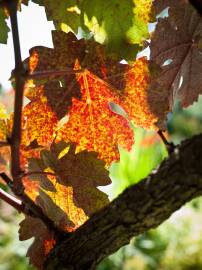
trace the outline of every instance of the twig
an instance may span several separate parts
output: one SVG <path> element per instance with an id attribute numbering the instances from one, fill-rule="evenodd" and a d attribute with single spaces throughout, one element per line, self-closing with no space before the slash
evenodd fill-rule
<path id="1" fill-rule="evenodd" d="M 1 188 L 0 189 L 0 199 L 4 200 L 6 202 L 13 207 L 18 211 L 30 216 L 40 218 L 46 225 L 49 230 L 54 231 L 60 233 L 58 229 L 57 229 L 51 219 L 50 221 L 49 218 L 45 216 L 40 208 L 36 205 L 31 200 L 28 196 L 24 194 L 22 197 L 23 201 L 20 200 L 11 195 L 6 192 Z M 29 207 L 28 209 L 26 206 L 26 202 L 29 206 L 32 205 L 32 208 Z M 40 212 L 40 216 L 39 214 Z"/>
<path id="2" fill-rule="evenodd" d="M 11 144 L 11 172 L 12 174 L 15 193 L 17 195 L 23 192 L 23 187 L 20 175 L 21 174 L 20 161 L 20 152 L 21 130 L 21 119 L 23 99 L 24 78 L 23 74 L 25 73 L 22 62 L 20 46 L 18 29 L 17 16 L 17 12 L 18 0 L 9 0 L 4 2 L 8 10 L 10 16 L 12 32 L 14 48 L 15 64 L 14 74 L 15 82 L 15 96 L 14 113 L 14 117 L 12 133 L 10 140 Z"/>
<path id="3" fill-rule="evenodd" d="M 43 213 L 42 209 L 37 205 L 24 193 L 17 196 L 21 199 L 21 208 L 18 210 L 20 211 L 27 215 L 37 218 L 41 219 L 46 225 L 48 229 L 57 233 L 58 235 L 64 232 L 60 232 L 60 231 L 55 225 L 53 221 Z M 13 181 L 4 173 L 0 173 L 0 175 L 4 181 L 10 188 L 14 193 L 15 191 L 15 190 L 13 186 Z M 11 201 L 7 201 L 9 204 L 13 206 L 10 202 Z M 0 197 L 1 199 L 1 194 Z"/>
<path id="4" fill-rule="evenodd" d="M 57 235 L 61 231 L 56 227 L 53 221 L 43 213 L 42 209 L 37 205 L 26 195 L 24 191 L 24 187 L 22 183 L 22 179 L 23 173 L 20 166 L 20 153 L 21 131 L 22 105 L 23 105 L 23 93 L 24 85 L 26 77 L 26 72 L 23 66 L 21 54 L 18 29 L 17 16 L 17 12 L 18 0 L 8 0 L 3 2 L 10 15 L 12 32 L 14 48 L 15 62 L 14 76 L 15 80 L 15 96 L 14 113 L 14 117 L 12 133 L 11 138 L 9 138 L 9 142 L 11 146 L 11 172 L 13 181 L 5 174 L 0 174 L 6 183 L 8 183 L 15 195 L 16 195 L 21 199 L 24 206 L 23 212 L 31 216 L 36 217 L 42 220 L 46 225 L 49 230 L 54 231 Z"/>
<path id="5" fill-rule="evenodd" d="M 13 187 L 13 181 L 3 172 L 1 173 L 0 174 L 1 177 L 7 185 L 12 191 Z"/>
<path id="6" fill-rule="evenodd" d="M 172 142 L 168 142 L 165 136 L 164 135 L 162 130 L 160 130 L 157 132 L 161 139 L 165 145 L 168 152 L 170 155 L 173 151 L 174 153 L 175 147 L 175 146 Z"/>
<path id="7" fill-rule="evenodd" d="M 23 208 L 24 208 L 22 203 L 23 202 L 13 196 L 4 191 L 1 187 L 0 189 L 0 198 L 4 201 L 6 202 L 13 207 L 18 211 L 21 212 L 23 212 Z"/>

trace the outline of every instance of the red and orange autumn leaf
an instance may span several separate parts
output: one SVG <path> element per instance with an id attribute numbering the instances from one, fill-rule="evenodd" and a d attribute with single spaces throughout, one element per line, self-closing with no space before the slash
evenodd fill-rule
<path id="1" fill-rule="evenodd" d="M 119 103 L 118 97 L 110 90 L 108 85 L 104 81 L 100 80 L 97 76 L 91 73 L 86 69 L 82 74 L 78 75 L 77 79 L 81 87 L 82 99 L 80 100 L 73 99 L 73 103 L 69 113 L 69 120 L 58 132 L 58 140 L 72 141 L 78 145 L 77 151 L 87 149 L 90 151 L 95 151 L 99 153 L 99 157 L 104 160 L 109 164 L 114 160 L 119 160 L 118 144 L 130 151 L 131 146 L 133 143 L 133 134 L 128 121 L 121 116 L 114 113 L 110 110 L 109 104 L 110 102 Z"/>
<path id="2" fill-rule="evenodd" d="M 0 141 L 6 141 L 7 131 L 7 125 L 6 120 L 8 117 L 8 113 L 7 115 L 5 107 L 3 103 L 0 103 Z"/>
<path id="3" fill-rule="evenodd" d="M 169 109 L 168 96 L 167 92 L 161 87 L 156 80 L 156 78 L 161 71 L 159 67 L 153 63 L 148 61 L 147 59 L 143 57 L 135 61 L 132 66 L 129 66 L 127 71 L 125 74 L 125 88 L 123 93 L 120 93 L 120 104 L 125 111 L 128 115 L 130 120 L 137 126 L 147 129 L 157 130 L 160 128 L 165 129 L 165 119 Z"/>
<path id="4" fill-rule="evenodd" d="M 72 33 L 67 34 L 54 31 L 53 36 L 55 48 L 53 49 L 38 47 L 32 49 L 29 61 L 30 72 L 34 74 L 41 72 L 46 67 L 47 72 L 57 71 L 50 77 L 55 84 L 50 85 L 50 78 L 42 80 L 34 78 L 32 87 L 26 87 L 31 103 L 26 106 L 23 114 L 28 115 L 33 109 L 36 113 L 33 119 L 26 117 L 24 127 L 27 121 L 26 133 L 31 135 L 26 137 L 26 141 L 30 142 L 35 139 L 44 145 L 44 135 L 49 137 L 50 142 L 57 135 L 57 140 L 63 140 L 76 142 L 78 146 L 77 151 L 82 150 L 95 151 L 99 153 L 99 157 L 106 161 L 108 165 L 113 161 L 119 159 L 118 145 L 130 150 L 133 143 L 133 134 L 127 119 L 111 111 L 109 104 L 114 103 L 121 105 L 125 110 L 129 117 L 136 125 L 148 128 L 155 128 L 159 123 L 164 121 L 167 110 L 167 106 L 162 105 L 162 92 L 158 87 L 150 91 L 149 84 L 152 75 L 150 65 L 146 59 L 139 59 L 131 66 L 118 63 L 114 60 L 105 55 L 104 47 L 92 41 L 76 40 Z M 56 132 L 57 119 L 59 120 L 64 115 L 68 116 L 68 121 L 61 129 Z M 163 106 L 161 117 L 157 116 L 153 107 Z M 62 75 L 58 75 L 65 67 L 67 72 Z M 48 109 L 48 118 L 42 116 Z M 42 128 L 45 126 L 50 124 L 50 128 Z M 54 121 L 51 127 L 51 117 Z M 38 118 L 38 123 L 34 118 Z M 42 132 L 47 129 L 47 133 Z M 62 111 L 58 108 L 63 108 Z M 152 104 L 149 103 L 153 100 Z"/>
<path id="5" fill-rule="evenodd" d="M 0 141 L 2 142 L 6 142 L 7 140 L 8 132 L 8 128 L 7 121 L 8 115 L 6 111 L 5 107 L 3 103 L 0 103 Z M 0 149 L 0 172 L 4 172 L 9 174 L 9 169 L 10 151 L 10 147 L 8 146 L 1 146 Z"/>
<path id="6" fill-rule="evenodd" d="M 22 125 L 22 142 L 21 142 L 23 146 L 28 146 L 32 141 L 37 140 L 38 145 L 47 145 L 51 143 L 53 139 L 53 135 L 56 129 L 57 125 L 57 119 L 56 115 L 51 109 L 47 102 L 46 98 L 41 95 L 40 94 L 42 86 L 37 88 L 35 88 L 36 94 L 39 94 L 38 97 L 25 106 L 22 117 L 23 118 Z"/>

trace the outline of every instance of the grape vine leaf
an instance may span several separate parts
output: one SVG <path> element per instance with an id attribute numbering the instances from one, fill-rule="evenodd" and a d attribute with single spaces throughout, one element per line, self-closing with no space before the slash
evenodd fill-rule
<path id="1" fill-rule="evenodd" d="M 152 13 L 155 17 L 161 13 L 164 9 L 169 8 L 176 6 L 176 3 L 181 5 L 182 4 L 188 3 L 187 2 L 187 0 L 177 0 L 179 1 L 173 0 L 154 0 L 152 6 Z"/>
<path id="2" fill-rule="evenodd" d="M 130 0 L 122 2 L 115 0 L 109 3 L 98 0 L 91 2 L 88 0 L 78 1 L 80 0 L 73 0 L 65 1 L 63 0 L 58 3 L 48 0 L 34 0 L 34 2 L 45 7 L 48 20 L 53 20 L 53 21 L 57 30 L 62 30 L 66 32 L 73 31 L 77 33 L 80 26 L 85 33 L 92 32 L 97 42 L 106 44 L 109 52 L 115 56 L 119 55 L 120 59 L 124 58 L 129 60 L 134 59 L 144 40 L 149 37 L 148 30 L 148 23 L 150 19 L 150 13 L 152 4 L 152 0 Z"/>
<path id="3" fill-rule="evenodd" d="M 54 141 L 49 150 L 42 150 L 41 152 L 40 159 L 33 158 L 29 159 L 29 173 L 31 173 L 29 177 L 24 183 L 27 194 L 41 206 L 46 214 L 62 229 L 68 231 L 74 230 L 86 221 L 89 216 L 90 216 L 108 203 L 108 196 L 96 188 L 98 186 L 106 185 L 111 183 L 108 173 L 109 173 L 105 168 L 105 163 L 97 158 L 97 153 L 93 152 L 82 151 L 78 153 L 75 153 L 76 149 L 75 145 L 62 142 L 56 143 Z M 64 152 L 64 150 L 69 152 Z M 51 174 L 46 174 L 48 172 Z"/>
<path id="4" fill-rule="evenodd" d="M 125 87 L 123 93 L 120 94 L 120 105 L 125 111 L 128 115 L 130 120 L 137 126 L 142 128 L 156 130 L 165 128 L 166 116 L 169 110 L 168 105 L 168 95 L 167 91 L 160 86 L 158 82 L 158 76 L 161 71 L 160 67 L 151 61 L 149 61 L 143 57 L 138 59 L 129 67 L 127 72 L 125 72 Z"/>
<path id="5" fill-rule="evenodd" d="M 7 141 L 7 119 L 8 115 L 5 108 L 4 104 L 0 103 L 0 141 L 5 142 Z M 4 147 L 0 147 L 0 172 L 2 172 L 9 173 L 9 169 L 10 151 L 10 147 L 8 146 L 2 146 Z"/>
<path id="6" fill-rule="evenodd" d="M 57 30 L 62 30 L 68 33 L 71 29 L 75 33 L 79 32 L 78 31 L 78 27 L 80 26 L 80 17 L 79 0 L 67 0 L 69 1 L 63 0 L 58 1 L 44 0 L 34 0 L 33 2 L 45 7 L 47 18 L 49 20 L 53 20 L 55 26 Z"/>
<path id="7" fill-rule="evenodd" d="M 120 0 L 108 1 L 97 0 L 93 1 L 87 0 L 83 0 L 81 3 L 81 19 L 83 23 L 83 28 L 87 27 L 93 34 L 96 41 L 107 46 L 108 52 L 112 53 L 115 57 L 119 56 L 121 59 L 134 60 L 136 55 L 142 44 L 143 40 L 149 37 L 148 30 L 148 23 L 150 19 L 150 14 L 152 2 L 151 0 L 140 0 L 118 1 Z"/>
<path id="8" fill-rule="evenodd" d="M 5 3 L 4 4 L 2 0 L 2 6 L 0 6 L 0 43 L 5 44 L 7 44 L 8 34 L 8 33 L 10 30 L 10 29 L 7 24 L 6 19 L 8 19 L 9 14 L 7 10 L 6 9 L 5 7 L 4 9 Z M 19 0 L 18 7 L 19 12 L 21 9 L 21 5 L 22 3 L 26 5 L 28 5 L 28 0 L 21 0 L 20 2 Z"/>
<path id="9" fill-rule="evenodd" d="M 8 146 L 3 146 L 5 147 L 1 147 L 0 150 L 0 172 L 3 172 L 7 174 L 8 176 L 10 173 L 9 167 L 10 153 L 10 147 Z"/>
<path id="10" fill-rule="evenodd" d="M 53 135 L 57 127 L 57 122 L 58 122 L 56 114 L 52 111 L 46 100 L 40 95 L 39 95 L 24 107 L 22 118 L 22 137 L 21 144 L 24 146 L 29 146 L 32 141 L 37 140 L 37 144 L 45 146 L 48 145 L 52 142 L 53 138 Z M 41 92 L 42 87 L 37 87 L 39 88 L 35 88 L 36 94 Z"/>
<path id="11" fill-rule="evenodd" d="M 6 20 L 6 16 L 3 10 L 3 9 L 0 8 L 0 30 L 1 28 L 0 33 L 0 43 L 6 44 L 7 43 L 8 33 L 10 30 L 5 20 Z"/>
<path id="12" fill-rule="evenodd" d="M 117 145 L 119 142 L 129 150 L 133 142 L 133 134 L 128 121 L 119 115 L 114 114 L 109 107 L 109 101 L 118 102 L 116 95 L 112 93 L 106 83 L 110 83 L 111 87 L 124 88 L 124 81 L 121 75 L 119 80 L 113 77 L 114 73 L 123 73 L 126 67 L 109 59 L 104 59 L 101 45 L 97 44 L 92 41 L 76 40 L 72 33 L 67 34 L 57 31 L 53 33 L 55 49 L 41 48 L 35 48 L 31 50 L 31 56 L 28 62 L 29 66 L 30 72 L 39 72 L 48 66 L 47 71 L 64 69 L 70 68 L 71 76 L 67 84 L 68 70 L 66 75 L 60 76 L 56 76 L 56 81 L 66 81 L 65 87 L 58 83 L 59 90 L 53 88 L 52 83 L 54 76 L 50 84 L 50 79 L 42 85 L 35 80 L 33 82 L 33 87 L 28 86 L 24 93 L 32 101 L 23 109 L 23 131 L 22 142 L 27 144 L 37 138 L 38 143 L 44 145 L 46 140 L 52 141 L 54 135 L 57 119 L 68 113 L 68 105 L 75 103 L 80 97 L 82 91 L 82 98 L 80 101 L 80 121 L 78 116 L 72 130 L 73 138 L 75 135 L 73 133 L 78 125 L 78 121 L 82 122 L 80 127 L 83 138 L 80 143 L 82 145 L 81 150 L 84 150 L 87 145 L 89 151 L 98 151 L 101 156 L 107 150 L 106 159 L 109 163 L 114 160 L 119 159 L 119 155 Z M 83 79 L 87 75 L 91 82 L 85 86 Z M 98 129 L 97 134 L 94 133 L 94 120 L 97 125 Z M 78 143 L 79 133 L 73 141 Z M 82 66 L 78 66 L 77 57 L 80 61 Z M 58 137 L 63 136 L 61 130 L 60 135 L 57 133 Z M 87 104 L 93 100 L 93 105 Z M 67 141 L 72 139 L 66 136 Z M 95 86 L 91 85 L 95 80 Z M 86 67 L 90 70 L 88 73 Z M 76 73 L 77 69 L 80 74 Z M 83 122 L 82 116 L 85 118 Z M 88 134 L 84 134 L 86 130 Z M 107 157 L 108 153 L 111 157 Z M 101 132 L 101 137 L 98 133 Z M 94 75 L 93 72 L 99 76 Z M 77 67 L 75 66 L 77 61 Z"/>
<path id="13" fill-rule="evenodd" d="M 35 47 L 30 50 L 30 58 L 25 61 L 29 68 L 30 73 L 36 72 L 55 72 L 65 70 L 67 71 L 61 76 L 52 76 L 47 78 L 43 78 L 43 91 L 42 87 L 37 91 L 35 91 L 35 86 L 41 82 L 37 80 L 30 81 L 32 82 L 27 84 L 27 91 L 25 91 L 25 95 L 31 100 L 35 100 L 40 96 L 40 92 L 44 91 L 44 95 L 46 96 L 49 105 L 56 114 L 59 120 L 66 115 L 68 109 L 71 105 L 72 97 L 81 98 L 80 89 L 75 76 L 73 69 L 75 62 L 76 57 L 83 56 L 81 55 L 84 51 L 85 46 L 83 40 L 79 41 L 77 39 L 72 33 L 67 34 L 60 31 L 53 31 L 52 34 L 53 39 L 54 49 L 43 47 Z"/>
<path id="14" fill-rule="evenodd" d="M 159 19 L 155 32 L 152 36 L 150 45 L 151 53 L 151 60 L 154 61 L 161 66 L 162 71 L 159 75 L 158 82 L 161 87 L 166 89 L 169 94 L 170 108 L 172 108 L 175 100 L 178 98 L 183 106 L 188 106 L 197 100 L 199 94 L 202 94 L 202 87 L 200 81 L 202 74 L 202 19 L 190 4 L 186 4 L 181 1 L 174 1 L 170 6 L 169 11 L 169 15 L 167 18 Z M 170 1 L 164 1 L 165 6 L 169 5 Z"/>
<path id="15" fill-rule="evenodd" d="M 154 128 L 158 123 L 163 122 L 168 109 L 165 101 L 167 97 L 167 93 L 156 87 L 151 92 L 149 86 L 150 80 L 155 78 L 155 73 L 158 73 L 158 68 L 152 67 L 152 63 L 143 58 L 136 61 L 130 65 L 121 64 L 117 61 L 105 54 L 105 47 L 91 40 L 77 40 L 73 34 L 53 31 L 54 49 L 40 47 L 32 48 L 30 57 L 27 61 L 29 68 L 31 74 L 41 73 L 46 68 L 45 72 L 56 72 L 46 79 L 41 80 L 34 77 L 33 82 L 33 86 L 26 87 L 25 94 L 32 101 L 24 109 L 25 120 L 23 126 L 24 138 L 27 143 L 37 139 L 39 144 L 44 145 L 45 140 L 43 136 L 50 137 L 49 143 L 57 133 L 57 140 L 73 141 L 78 144 L 78 149 L 83 150 L 95 151 L 99 153 L 99 158 L 103 158 L 109 165 L 112 161 L 120 159 L 117 144 L 130 150 L 133 140 L 133 135 L 128 120 L 112 111 L 109 106 L 112 102 L 118 104 L 124 108 L 130 119 L 137 125 L 148 128 Z M 64 115 L 68 116 L 68 121 L 58 130 L 56 130 L 57 122 Z M 54 90 L 51 84 L 53 81 L 57 81 L 57 86 Z M 160 112 L 158 114 L 152 113 L 153 107 Z M 43 106 L 46 106 L 47 122 L 45 117 Z M 30 117 L 34 108 L 35 116 Z M 53 124 L 51 128 L 51 118 L 53 118 Z M 50 124 L 50 128 L 42 128 Z M 73 76 L 68 80 L 69 76 Z M 67 71 L 66 75 L 65 67 Z M 60 83 L 66 81 L 66 83 Z"/>
<path id="16" fill-rule="evenodd" d="M 20 240 L 22 241 L 27 240 L 33 237 L 35 238 L 33 242 L 29 248 L 26 256 L 30 258 L 30 263 L 34 265 L 38 270 L 42 270 L 43 268 L 43 264 L 47 255 L 54 246 L 55 244 L 54 234 L 47 229 L 43 222 L 39 219 L 28 216 L 26 216 L 24 220 L 20 223 L 19 236 Z"/>
<path id="17" fill-rule="evenodd" d="M 6 118 L 7 120 L 8 115 L 6 111 L 5 107 L 3 103 L 0 103 L 0 141 L 6 141 L 7 129 Z"/>
<path id="18" fill-rule="evenodd" d="M 119 103 L 119 100 L 106 83 L 87 70 L 85 70 L 82 74 L 78 75 L 78 81 L 81 85 L 82 99 L 80 100 L 74 99 L 69 114 L 69 121 L 57 132 L 58 139 L 63 139 L 67 141 L 71 141 L 77 143 L 78 147 L 77 149 L 80 150 L 88 149 L 90 151 L 95 151 L 99 153 L 99 157 L 107 162 L 108 166 L 112 161 L 120 159 L 119 158 L 118 144 L 129 151 L 133 142 L 133 134 L 128 121 L 121 116 L 111 111 L 109 105 L 110 102 Z"/>

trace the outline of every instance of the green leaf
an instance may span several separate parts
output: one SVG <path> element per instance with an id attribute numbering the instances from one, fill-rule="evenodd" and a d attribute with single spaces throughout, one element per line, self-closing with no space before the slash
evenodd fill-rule
<path id="1" fill-rule="evenodd" d="M 78 0 L 67 0 L 69 1 L 63 0 L 58 1 L 46 0 L 34 0 L 32 1 L 42 6 L 45 6 L 46 13 L 48 20 L 53 20 L 55 26 L 57 30 L 63 30 L 64 32 L 68 32 L 72 30 L 76 33 L 78 32 L 78 28 L 80 24 L 80 14 L 79 16 L 80 11 L 78 7 Z"/>
<path id="2" fill-rule="evenodd" d="M 149 0 L 144 1 L 140 0 L 136 0 L 118 1 L 120 0 L 106 1 L 98 0 L 92 1 L 88 0 L 84 0 L 81 4 L 81 12 L 83 27 L 87 27 L 94 35 L 95 40 L 100 43 L 107 45 L 109 52 L 117 55 L 121 58 L 131 60 L 135 58 L 138 51 L 142 45 L 142 41 L 148 37 L 148 28 L 147 24 L 149 20 L 150 9 L 151 5 L 151 1 Z"/>
<path id="3" fill-rule="evenodd" d="M 136 55 L 142 46 L 142 42 L 149 36 L 148 31 L 148 23 L 150 19 L 151 0 L 129 0 L 123 1 L 115 0 L 109 1 L 96 0 L 92 1 L 88 0 L 70 0 L 66 1 L 64 0 L 60 1 L 42 0 L 32 0 L 36 3 L 45 7 L 48 20 L 53 20 L 55 26 L 57 30 L 62 30 L 66 32 L 72 31 L 76 33 L 78 32 L 78 28 L 81 27 L 84 35 L 85 34 L 92 32 L 96 41 L 102 44 L 107 44 L 108 52 L 122 59 L 131 60 L 135 59 Z"/>
<path id="4" fill-rule="evenodd" d="M 7 43 L 8 33 L 10 30 L 8 26 L 7 25 L 6 20 L 5 22 L 6 17 L 3 11 L 3 10 L 0 9 L 0 43 L 6 44 Z"/>

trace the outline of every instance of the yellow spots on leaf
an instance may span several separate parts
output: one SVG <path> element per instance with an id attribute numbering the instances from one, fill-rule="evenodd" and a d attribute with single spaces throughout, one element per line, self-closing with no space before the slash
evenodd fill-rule
<path id="1" fill-rule="evenodd" d="M 158 118 L 154 113 L 151 107 L 150 95 L 152 95 L 149 88 L 150 74 L 148 66 L 148 62 L 146 58 L 141 58 L 136 60 L 132 68 L 127 71 L 126 76 L 126 85 L 124 93 L 121 96 L 121 105 L 127 113 L 135 125 L 148 129 L 157 129 L 156 125 Z M 156 98 L 158 101 L 158 95 L 154 96 L 154 102 Z"/>
<path id="2" fill-rule="evenodd" d="M 152 3 L 153 0 L 133 0 L 135 5 L 135 7 L 134 12 L 137 17 L 141 20 L 143 21 L 141 22 L 148 23 L 150 19 L 150 18 Z"/>
<path id="3" fill-rule="evenodd" d="M 77 152 L 86 149 L 89 151 L 95 151 L 99 153 L 99 157 L 105 161 L 109 165 L 111 162 L 119 159 L 118 144 L 129 150 L 133 142 L 133 133 L 129 125 L 128 121 L 121 116 L 114 113 L 110 110 L 108 103 L 111 101 L 118 102 L 118 97 L 111 90 L 109 86 L 108 86 L 91 73 L 86 70 L 82 74 L 76 76 L 81 88 L 82 98 L 81 100 L 73 99 L 72 106 L 69 115 L 69 120 L 59 132 L 58 130 L 57 139 L 61 139 L 74 142 L 77 144 Z"/>
<path id="4" fill-rule="evenodd" d="M 8 131 L 7 122 L 8 115 L 6 111 L 5 107 L 1 102 L 0 105 L 0 141 L 6 141 L 6 136 L 8 135 Z"/>
<path id="5" fill-rule="evenodd" d="M 83 209 L 76 206 L 74 202 L 75 198 L 74 197 L 73 188 L 70 186 L 65 186 L 55 181 L 57 180 L 50 176 L 49 175 L 49 179 L 52 178 L 51 180 L 54 185 L 56 189 L 56 191 L 54 192 L 46 191 L 46 194 L 51 198 L 55 205 L 59 206 L 62 211 L 67 214 L 68 218 L 68 219 L 75 225 L 71 226 L 64 224 L 57 224 L 60 226 L 64 229 L 71 232 L 71 231 L 75 230 L 85 222 L 88 218 L 88 216 L 84 213 Z"/>
<path id="6" fill-rule="evenodd" d="M 76 6 L 72 6 L 72 7 L 67 8 L 67 11 L 76 13 L 77 14 L 81 14 L 81 13 L 80 9 Z"/>
<path id="7" fill-rule="evenodd" d="M 69 145 L 66 147 L 59 153 L 58 158 L 59 159 L 60 159 L 65 156 L 68 152 L 70 148 L 70 145 Z"/>
<path id="8" fill-rule="evenodd" d="M 60 26 L 61 30 L 66 33 L 70 32 L 70 31 L 74 32 L 73 31 L 66 23 L 61 23 Z"/>
<path id="9" fill-rule="evenodd" d="M 39 187 L 39 182 L 37 181 L 31 181 L 26 177 L 24 177 L 23 180 L 23 185 L 25 189 L 25 193 L 34 201 L 35 201 L 38 195 Z"/>
<path id="10" fill-rule="evenodd" d="M 57 118 L 55 114 L 43 99 L 42 99 L 37 102 L 31 102 L 27 105 L 26 106 L 23 111 L 22 133 L 22 144 L 25 145 L 29 145 L 32 141 L 37 140 L 38 144 L 43 145 L 48 145 L 53 140 L 55 131 L 57 126 Z"/>
<path id="11" fill-rule="evenodd" d="M 6 112 L 5 106 L 1 103 L 0 104 L 0 119 L 6 119 L 8 116 Z"/>

